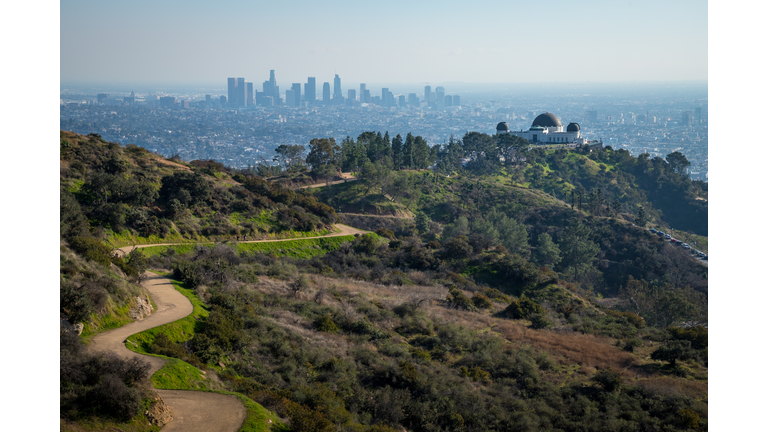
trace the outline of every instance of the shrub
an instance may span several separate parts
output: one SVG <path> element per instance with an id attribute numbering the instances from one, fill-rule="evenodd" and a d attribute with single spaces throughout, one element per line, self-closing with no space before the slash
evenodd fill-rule
<path id="1" fill-rule="evenodd" d="M 460 370 L 460 374 L 461 376 L 470 378 L 475 381 L 487 382 L 491 382 L 491 376 L 489 372 L 482 370 L 478 365 L 468 370 L 466 367 L 462 366 Z"/>
<path id="2" fill-rule="evenodd" d="M 314 321 L 314 325 L 316 329 L 323 332 L 332 333 L 338 333 L 339 329 L 338 325 L 335 323 L 330 315 L 325 315 L 318 318 Z"/>
<path id="3" fill-rule="evenodd" d="M 91 314 L 95 312 L 93 302 L 83 286 L 76 286 L 72 283 L 63 281 L 60 284 L 60 307 L 67 315 L 68 321 L 72 324 L 88 320 Z"/>
<path id="4" fill-rule="evenodd" d="M 291 292 L 292 292 L 294 296 L 298 296 L 300 292 L 305 291 L 309 286 L 309 281 L 305 275 L 301 274 L 299 277 L 289 284 L 289 288 Z"/>
<path id="5" fill-rule="evenodd" d="M 482 294 L 476 293 L 471 299 L 473 304 L 479 309 L 491 309 L 493 306 L 489 298 Z"/>
<path id="6" fill-rule="evenodd" d="M 708 347 L 708 329 L 700 325 L 697 325 L 686 328 L 678 327 L 669 327 L 666 331 L 676 340 L 685 340 L 690 342 L 693 349 L 703 349 Z"/>
<path id="7" fill-rule="evenodd" d="M 531 327 L 535 329 L 542 329 L 551 327 L 552 323 L 547 319 L 546 314 L 542 313 L 535 313 L 529 316 L 530 321 L 531 319 Z"/>
<path id="8" fill-rule="evenodd" d="M 102 413 L 116 418 L 123 421 L 127 421 L 137 414 L 139 409 L 141 399 L 137 390 L 129 387 L 114 374 L 108 374 L 101 377 L 101 381 L 85 394 L 86 403 L 92 406 Z"/>
<path id="9" fill-rule="evenodd" d="M 527 319 L 535 314 L 544 314 L 545 312 L 544 308 L 523 294 L 520 298 L 513 300 L 504 312 L 507 316 L 516 319 Z"/>
<path id="10" fill-rule="evenodd" d="M 672 340 L 665 345 L 660 347 L 651 353 L 651 359 L 656 360 L 667 361 L 671 366 L 675 366 L 677 360 L 686 360 L 694 357 L 695 353 L 691 348 L 691 342 L 686 340 Z"/>
<path id="11" fill-rule="evenodd" d="M 612 392 L 620 388 L 622 383 L 622 378 L 620 374 L 616 371 L 610 368 L 599 370 L 592 378 L 601 388 L 608 392 Z"/>
<path id="12" fill-rule="evenodd" d="M 473 311 L 477 311 L 477 309 L 471 300 L 465 295 L 461 291 L 454 287 L 449 289 L 449 294 L 446 299 L 450 307 L 467 310 Z"/>

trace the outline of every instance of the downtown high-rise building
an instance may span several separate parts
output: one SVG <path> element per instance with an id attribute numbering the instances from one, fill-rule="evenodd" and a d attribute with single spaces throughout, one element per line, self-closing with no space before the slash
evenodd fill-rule
<path id="1" fill-rule="evenodd" d="M 330 83 L 328 82 L 324 82 L 323 85 L 323 89 L 322 93 L 323 97 L 323 104 L 328 105 L 330 104 L 331 100 L 331 94 Z"/>
<path id="2" fill-rule="evenodd" d="M 297 107 L 298 105 L 296 101 L 295 92 L 293 89 L 289 89 L 285 91 L 286 99 L 286 105 L 289 107 Z"/>
<path id="3" fill-rule="evenodd" d="M 334 80 L 333 97 L 333 98 L 337 104 L 340 104 L 343 98 L 342 93 L 341 84 L 341 80 L 338 74 L 335 74 Z"/>
<path id="4" fill-rule="evenodd" d="M 280 98 L 279 86 L 276 83 L 276 78 L 274 70 L 270 70 L 270 77 L 268 81 L 264 81 L 262 87 L 262 93 L 257 96 L 257 103 L 260 105 L 270 105 L 268 100 L 263 99 L 271 96 L 272 100 L 272 103 L 276 105 L 279 104 Z"/>
<path id="5" fill-rule="evenodd" d="M 439 86 L 435 88 L 435 92 L 436 106 L 439 108 L 443 108 L 445 104 L 445 91 L 444 87 L 440 86 Z"/>
<path id="6" fill-rule="evenodd" d="M 460 96 L 458 95 L 453 95 L 452 106 L 461 106 L 460 100 Z"/>
<path id="7" fill-rule="evenodd" d="M 356 100 L 356 90 L 354 89 L 349 89 L 348 92 L 347 101 L 347 105 L 348 105 L 352 106 Z"/>
<path id="8" fill-rule="evenodd" d="M 314 105 L 316 101 L 316 81 L 315 77 L 308 77 L 308 81 L 305 85 L 305 95 L 304 100 L 310 104 L 310 105 Z"/>
<path id="9" fill-rule="evenodd" d="M 426 103 L 426 106 L 429 107 L 432 99 L 432 95 L 431 86 L 428 85 L 424 87 L 424 99 Z"/>
<path id="10" fill-rule="evenodd" d="M 408 98 L 408 103 L 409 105 L 418 107 L 419 106 L 419 102 L 418 95 L 415 93 L 409 93 Z"/>
<path id="11" fill-rule="evenodd" d="M 246 107 L 247 98 L 247 88 L 245 78 L 228 78 L 228 105 L 233 108 Z"/>
<path id="12" fill-rule="evenodd" d="M 246 98 L 246 106 L 252 106 L 254 103 L 254 94 L 253 83 L 247 81 L 246 88 L 247 93 Z"/>
<path id="13" fill-rule="evenodd" d="M 291 106 L 297 107 L 301 106 L 301 83 L 293 83 L 291 89 L 294 93 L 295 98 Z"/>
<path id="14" fill-rule="evenodd" d="M 360 93 L 359 95 L 361 104 L 362 103 L 366 103 L 369 101 L 365 100 L 366 89 L 366 85 L 365 83 L 361 83 L 360 86 Z"/>
<path id="15" fill-rule="evenodd" d="M 405 107 L 407 106 L 406 99 L 405 95 L 399 95 L 398 99 L 398 103 L 400 107 Z"/>

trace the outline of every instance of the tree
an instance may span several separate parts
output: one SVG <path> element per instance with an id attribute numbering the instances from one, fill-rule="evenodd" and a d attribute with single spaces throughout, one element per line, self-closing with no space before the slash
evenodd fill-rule
<path id="1" fill-rule="evenodd" d="M 644 228 L 647 223 L 647 214 L 643 206 L 639 206 L 635 220 L 636 224 L 640 227 Z"/>
<path id="2" fill-rule="evenodd" d="M 414 140 L 413 145 L 413 164 L 416 169 L 426 169 L 429 165 L 430 149 L 426 141 L 421 136 L 417 136 Z"/>
<path id="3" fill-rule="evenodd" d="M 337 164 L 341 157 L 341 149 L 336 143 L 334 138 L 326 138 L 318 139 L 316 138 L 311 140 L 309 145 L 310 151 L 306 158 L 306 163 L 314 170 L 324 166 Z"/>
<path id="4" fill-rule="evenodd" d="M 578 269 L 584 267 L 589 267 L 600 249 L 598 245 L 590 240 L 591 230 L 578 219 L 573 219 L 560 237 L 559 245 L 562 252 L 562 264 L 566 267 L 573 267 L 575 277 L 578 273 Z"/>
<path id="5" fill-rule="evenodd" d="M 423 234 L 429 231 L 429 218 L 423 211 L 417 211 L 415 219 L 415 224 L 418 231 Z"/>
<path id="6" fill-rule="evenodd" d="M 403 139 L 399 133 L 392 141 L 391 146 L 392 151 L 393 169 L 398 171 L 401 167 L 402 163 Z"/>
<path id="7" fill-rule="evenodd" d="M 504 246 L 511 253 L 517 253 L 523 255 L 528 253 L 529 246 L 527 241 L 528 235 L 524 225 L 518 222 L 514 219 L 508 217 L 496 208 L 493 208 L 486 217 L 493 225 L 498 232 L 498 242 Z"/>
<path id="8" fill-rule="evenodd" d="M 541 265 L 554 266 L 558 264 L 561 260 L 560 253 L 560 248 L 552 241 L 551 236 L 547 233 L 541 233 L 537 239 L 537 248 L 535 256 L 536 262 Z"/>
<path id="9" fill-rule="evenodd" d="M 679 152 L 674 152 L 666 156 L 666 161 L 672 169 L 676 173 L 683 176 L 687 176 L 686 170 L 691 164 L 683 154 Z"/>
<path id="10" fill-rule="evenodd" d="M 459 216 L 454 222 L 453 224 L 450 224 L 445 227 L 442 236 L 444 242 L 458 236 L 467 236 L 469 233 L 469 224 L 468 220 L 466 216 Z"/>
<path id="11" fill-rule="evenodd" d="M 305 148 L 301 145 L 286 145 L 284 144 L 277 147 L 275 150 L 276 155 L 273 160 L 279 162 L 286 167 L 287 171 L 294 171 L 303 169 L 305 167 L 304 162 L 304 156 Z"/>

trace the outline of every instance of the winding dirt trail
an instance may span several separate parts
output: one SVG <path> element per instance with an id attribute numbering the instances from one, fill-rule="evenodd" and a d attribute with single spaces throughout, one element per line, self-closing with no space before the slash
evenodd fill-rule
<path id="1" fill-rule="evenodd" d="M 169 390 L 155 389 L 171 410 L 173 419 L 161 429 L 165 432 L 237 432 L 246 416 L 246 409 L 238 399 L 233 396 L 214 393 L 180 390 Z M 187 298 L 173 288 L 168 278 L 149 272 L 149 277 L 143 284 L 148 290 L 158 309 L 153 314 L 141 321 L 132 322 L 114 330 L 99 334 L 92 339 L 90 350 L 112 352 L 123 358 L 139 357 L 150 363 L 150 376 L 164 365 L 166 360 L 157 357 L 147 356 L 132 352 L 125 347 L 125 340 L 133 334 L 184 318 L 193 312 L 193 307 Z"/>
<path id="2" fill-rule="evenodd" d="M 245 419 L 246 409 L 238 399 L 230 395 L 195 391 L 155 389 L 172 412 L 173 419 L 162 428 L 162 432 L 237 432 Z M 168 278 L 148 271 L 148 277 L 142 284 L 148 290 L 157 308 L 154 313 L 141 321 L 136 321 L 115 329 L 94 336 L 89 349 L 96 351 L 112 352 L 123 358 L 141 358 L 150 364 L 150 376 L 162 368 L 166 360 L 156 357 L 143 355 L 130 351 L 125 345 L 126 339 L 131 335 L 184 318 L 193 312 L 193 306 L 186 297 L 174 289 Z M 245 241 L 243 243 L 275 242 L 361 234 L 368 232 L 345 225 L 334 225 L 339 231 L 322 236 L 301 238 Z M 178 243 L 127 246 L 115 250 L 120 256 L 124 256 L 134 249 L 155 246 L 173 245 Z"/>
<path id="3" fill-rule="evenodd" d="M 339 230 L 339 231 L 320 236 L 312 237 L 305 237 L 282 239 L 252 240 L 246 241 L 239 241 L 239 243 L 254 243 L 275 242 L 323 238 L 368 233 L 369 231 L 360 230 L 346 225 L 336 224 L 333 226 Z M 123 247 L 113 250 L 122 258 L 135 249 L 157 246 L 165 246 L 191 244 L 198 244 L 196 243 L 164 243 L 162 244 L 152 244 L 128 246 Z"/>

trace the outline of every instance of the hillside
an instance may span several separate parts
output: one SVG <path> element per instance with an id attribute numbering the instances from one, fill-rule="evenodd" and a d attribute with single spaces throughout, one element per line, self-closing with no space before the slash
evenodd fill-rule
<path id="1" fill-rule="evenodd" d="M 170 275 L 177 290 L 191 301 L 196 311 L 187 318 L 128 337 L 130 350 L 175 358 L 151 378 L 154 385 L 234 391 L 273 412 L 293 431 L 586 430 L 695 430 L 707 427 L 708 359 L 706 327 L 686 323 L 707 321 L 707 269 L 683 251 L 631 223 L 637 215 L 575 206 L 518 179 L 529 167 L 504 166 L 500 171 L 481 174 L 471 168 L 448 175 L 415 170 L 413 155 L 426 158 L 420 137 L 409 137 L 400 144 L 412 146 L 411 163 L 396 169 L 384 145 L 389 136 L 365 135 L 363 147 L 345 140 L 348 154 L 371 155 L 375 160 L 328 162 L 329 171 L 360 165 L 359 181 L 293 192 L 246 171 L 237 172 L 210 162 L 169 161 L 138 149 L 62 133 L 62 169 L 62 211 L 62 251 L 79 266 L 61 273 L 71 280 L 86 278 L 90 268 L 139 276 L 146 267 Z M 232 242 L 229 236 L 294 237 L 331 230 L 337 219 L 375 234 L 269 243 Z M 168 231 L 144 237 L 143 226 L 104 217 L 113 209 L 167 220 Z M 89 389 L 65 400 L 62 416 L 79 423 L 94 415 L 88 404 Z M 122 260 L 110 256 L 109 249 L 126 243 L 187 243 L 136 250 Z M 138 410 L 98 414 L 105 425 L 121 415 L 135 425 L 147 423 Z M 287 210 L 308 223 L 305 231 L 284 225 Z M 69 298 L 92 298 L 82 284 L 68 283 Z M 120 171 L 110 168 L 110 160 L 123 160 Z M 111 317 L 117 308 L 96 312 Z M 131 380 L 124 381 L 127 388 L 140 388 Z M 384 204 L 396 210 L 389 217 Z"/>

